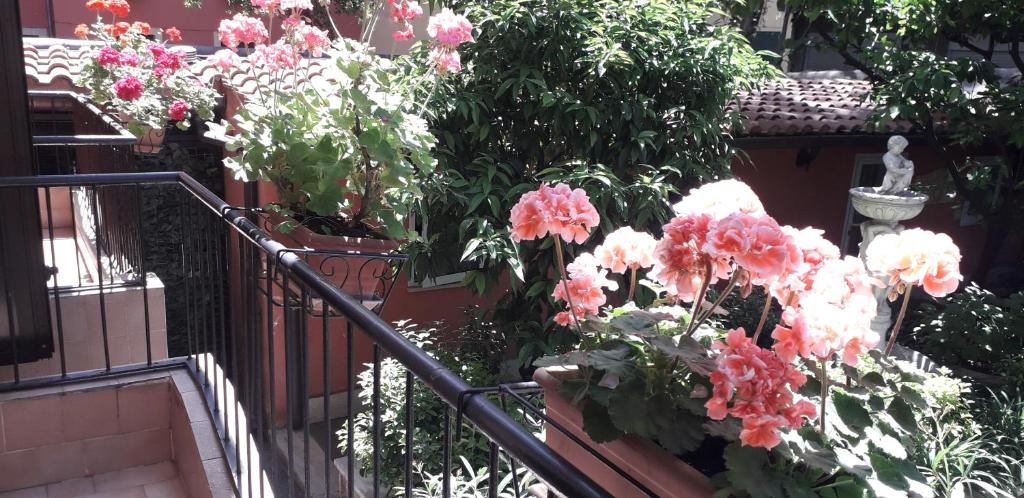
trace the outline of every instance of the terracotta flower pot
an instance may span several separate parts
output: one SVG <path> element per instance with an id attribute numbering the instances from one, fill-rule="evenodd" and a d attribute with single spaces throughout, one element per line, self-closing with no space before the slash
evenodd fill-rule
<path id="1" fill-rule="evenodd" d="M 382 304 L 386 288 L 382 279 L 389 275 L 391 261 L 374 256 L 382 256 L 396 251 L 400 244 L 395 240 L 326 235 L 317 233 L 299 224 L 295 229 L 287 233 L 272 230 L 268 230 L 273 238 L 287 247 L 297 249 L 310 249 L 323 252 L 330 252 L 330 255 L 313 255 L 305 257 L 307 263 L 324 274 L 342 290 L 362 300 L 369 307 Z M 276 226 L 289 219 L 275 213 L 268 213 L 268 220 Z"/>
<path id="2" fill-rule="evenodd" d="M 675 456 L 647 440 L 632 436 L 627 436 L 612 442 L 602 444 L 594 443 L 583 430 L 582 412 L 560 394 L 559 390 L 562 380 L 577 375 L 576 369 L 558 368 L 542 368 L 535 372 L 533 378 L 544 390 L 547 416 L 585 442 L 610 461 L 660 497 L 673 498 L 709 498 L 715 492 L 707 477 Z M 546 444 L 579 469 L 616 498 L 646 497 L 646 494 L 556 428 L 548 426 L 546 430 Z"/>

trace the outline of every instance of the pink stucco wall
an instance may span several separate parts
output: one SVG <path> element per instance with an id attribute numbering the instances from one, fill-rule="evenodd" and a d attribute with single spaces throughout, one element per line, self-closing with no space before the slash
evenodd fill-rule
<path id="1" fill-rule="evenodd" d="M 161 29 L 173 26 L 181 30 L 183 38 L 182 43 L 199 46 L 216 46 L 215 33 L 221 19 L 227 17 L 228 0 L 204 0 L 201 8 L 186 8 L 182 0 L 129 0 L 132 8 L 128 21 L 146 21 L 155 29 Z M 72 38 L 75 26 L 81 23 L 91 24 L 94 20 L 93 13 L 85 8 L 85 0 L 53 0 L 54 20 L 57 38 Z M 23 27 L 46 28 L 45 0 L 19 0 Z M 335 17 L 344 36 L 353 36 L 358 33 L 358 24 L 352 16 L 339 15 Z"/>

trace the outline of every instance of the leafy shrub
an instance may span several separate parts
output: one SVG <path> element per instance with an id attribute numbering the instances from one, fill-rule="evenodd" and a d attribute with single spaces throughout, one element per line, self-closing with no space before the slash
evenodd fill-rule
<path id="1" fill-rule="evenodd" d="M 679 189 L 727 173 L 731 152 L 723 132 L 735 118 L 724 109 L 739 89 L 747 88 L 775 73 L 773 67 L 751 49 L 746 39 L 731 27 L 710 22 L 715 2 L 682 0 L 623 2 L 615 0 L 492 0 L 455 2 L 479 29 L 476 41 L 461 48 L 465 71 L 440 83 L 437 98 L 430 107 L 431 126 L 437 138 L 438 169 L 423 186 L 425 196 L 417 213 L 433 227 L 449 227 L 448 237 L 430 236 L 413 262 L 417 271 L 430 275 L 430 259 L 445 251 L 461 255 L 471 269 L 464 283 L 481 292 L 498 282 L 508 265 L 513 265 L 513 292 L 506 296 L 493 318 L 515 339 L 525 363 L 538 356 L 570 346 L 575 340 L 551 328 L 548 275 L 554 270 L 549 252 L 533 243 L 523 244 L 521 254 L 506 230 L 509 210 L 521 194 L 542 182 L 564 182 L 586 189 L 601 215 L 603 233 L 627 224 L 639 229 L 660 226 L 670 214 L 669 197 Z"/>
<path id="2" fill-rule="evenodd" d="M 415 496 L 439 496 L 439 477 L 442 468 L 445 410 L 450 412 L 453 438 L 455 429 L 455 412 L 427 387 L 418 382 L 414 386 L 413 435 Z M 398 488 L 404 485 L 406 396 L 406 370 L 396 359 L 386 358 L 381 361 L 380 384 L 380 419 L 382 426 L 380 452 L 380 478 L 386 489 L 391 488 L 391 494 L 398 493 Z M 439 342 L 434 339 L 442 332 L 437 328 L 422 329 L 407 322 L 399 322 L 397 330 L 472 386 L 488 386 L 498 383 L 490 364 L 493 348 L 474 333 L 480 326 L 468 326 L 457 331 L 452 342 Z M 485 489 L 488 484 L 486 470 L 489 457 L 489 439 L 467 424 L 463 429 L 461 439 L 452 443 L 453 475 L 452 484 L 457 496 L 481 496 L 485 491 L 474 494 L 468 490 Z M 373 420 L 372 413 L 373 371 L 372 367 L 359 374 L 359 401 L 367 409 L 356 415 L 354 425 L 354 454 L 363 475 L 373 475 Z M 342 449 L 346 452 L 347 426 L 337 432 Z M 523 481 L 532 481 L 532 474 L 523 472 L 520 466 L 518 478 Z M 514 484 L 509 478 L 501 483 L 505 491 Z M 501 476 L 507 478 L 512 475 L 506 464 Z"/>
<path id="3" fill-rule="evenodd" d="M 910 316 L 915 324 L 910 335 L 911 346 L 941 363 L 950 366 L 958 366 L 990 374 L 1015 375 L 1018 383 L 1024 381 L 1024 324 L 1024 293 L 1018 293 L 1003 299 L 972 283 L 959 292 L 940 300 L 928 302 L 915 309 Z"/>

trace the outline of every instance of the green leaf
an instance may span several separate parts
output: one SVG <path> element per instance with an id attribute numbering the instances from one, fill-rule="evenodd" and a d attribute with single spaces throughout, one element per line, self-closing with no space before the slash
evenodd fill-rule
<path id="1" fill-rule="evenodd" d="M 860 432 L 865 428 L 873 424 L 870 413 L 864 406 L 865 402 L 840 390 L 836 389 L 831 392 L 832 402 L 838 415 L 847 426 Z"/>
<path id="2" fill-rule="evenodd" d="M 733 486 L 746 492 L 753 498 L 777 498 L 784 495 L 777 475 L 770 471 L 767 451 L 763 449 L 744 446 L 737 442 L 728 445 L 723 453 L 728 473 L 728 480 Z"/>
<path id="3" fill-rule="evenodd" d="M 875 452 L 870 452 L 869 459 L 876 479 L 890 487 L 900 490 L 905 490 L 909 489 L 909 485 L 905 477 L 901 465 L 893 459 L 883 454 Z"/>
<path id="4" fill-rule="evenodd" d="M 890 403 L 887 411 L 900 426 L 908 432 L 915 433 L 918 429 L 917 421 L 912 407 L 901 398 L 894 398 Z"/>
<path id="5" fill-rule="evenodd" d="M 582 412 L 583 429 L 592 440 L 597 443 L 605 443 L 617 440 L 625 434 L 616 427 L 609 415 L 608 410 L 603 406 L 591 400 L 584 401 Z"/>

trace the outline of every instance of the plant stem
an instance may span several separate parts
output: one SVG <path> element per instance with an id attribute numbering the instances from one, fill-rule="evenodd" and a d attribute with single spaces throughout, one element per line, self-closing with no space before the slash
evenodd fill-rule
<path id="1" fill-rule="evenodd" d="M 911 292 L 913 288 L 913 285 L 908 285 L 905 290 L 900 310 L 892 330 L 890 333 L 890 337 L 885 350 L 884 353 L 887 357 L 890 354 L 894 346 L 905 316 L 908 305 Z"/>
<path id="2" fill-rule="evenodd" d="M 827 370 L 827 364 L 826 360 L 821 360 L 821 377 L 820 381 L 821 387 L 821 402 L 820 425 L 821 434 L 824 436 L 826 431 L 826 409 L 829 386 L 829 382 Z"/>
<path id="3" fill-rule="evenodd" d="M 574 323 L 581 338 L 583 337 L 583 333 L 581 324 L 575 312 L 569 287 L 569 280 L 566 269 L 560 237 L 556 235 L 552 235 L 554 242 L 555 251 L 559 269 L 561 275 L 565 293 L 566 301 L 568 305 L 569 311 Z"/>
<path id="4" fill-rule="evenodd" d="M 732 277 L 725 288 L 716 300 L 711 306 L 708 311 L 701 316 L 698 320 L 694 321 L 693 329 L 687 333 L 692 335 L 700 325 L 707 320 L 731 292 L 735 287 L 738 280 L 738 276 L 741 271 L 744 271 L 740 268 L 737 268 Z"/>
<path id="5" fill-rule="evenodd" d="M 770 294 L 766 288 L 766 295 L 765 304 L 757 326 L 753 336 L 752 342 L 756 344 L 760 334 L 766 322 L 769 313 L 771 308 L 772 298 Z"/>
<path id="6" fill-rule="evenodd" d="M 629 290 L 627 300 L 627 302 L 632 302 L 634 299 L 637 282 L 637 271 L 636 267 L 631 269 L 631 274 Z"/>
<path id="7" fill-rule="evenodd" d="M 702 276 L 702 282 L 691 308 L 690 318 L 690 322 L 687 327 L 686 336 L 691 336 L 697 328 L 693 326 L 697 320 L 697 316 L 700 309 L 700 304 L 704 301 L 709 285 L 712 269 L 710 261 L 705 260 Z"/>

